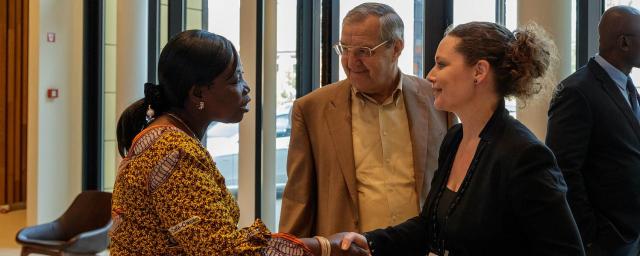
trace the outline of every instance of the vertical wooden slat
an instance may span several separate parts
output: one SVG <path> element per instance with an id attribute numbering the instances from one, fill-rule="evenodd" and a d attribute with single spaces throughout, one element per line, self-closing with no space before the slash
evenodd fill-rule
<path id="1" fill-rule="evenodd" d="M 26 135 L 28 118 L 27 114 L 28 76 L 28 1 L 14 0 L 0 0 L 0 204 L 14 204 L 26 201 L 26 153 L 27 139 Z"/>
<path id="2" fill-rule="evenodd" d="M 28 80 L 28 64 L 29 56 L 28 52 L 29 26 L 28 18 L 29 8 L 29 0 L 23 0 L 22 13 L 22 43 L 23 47 L 22 56 L 22 96 L 21 94 L 22 102 L 22 130 L 23 132 L 21 138 L 21 178 L 21 193 L 20 202 L 26 202 L 27 178 L 27 143 L 28 101 L 28 89 L 29 85 Z"/>
<path id="3" fill-rule="evenodd" d="M 16 86 L 15 79 L 15 67 L 16 61 L 15 42 L 16 38 L 15 34 L 16 8 L 15 10 L 17 0 L 9 0 L 8 31 L 7 30 L 8 40 L 7 46 L 8 56 L 8 64 L 7 71 L 8 69 L 7 82 L 8 86 L 7 95 L 7 146 L 7 176 L 6 180 L 7 190 L 7 197 L 10 204 L 13 199 L 13 189 L 14 185 L 13 181 L 15 173 L 15 135 L 14 123 L 16 122 L 15 117 L 15 90 Z"/>
<path id="4" fill-rule="evenodd" d="M 12 184 L 12 190 L 11 192 L 12 196 L 9 200 L 9 204 L 15 203 L 18 195 L 16 193 L 16 180 L 19 175 L 19 156 L 19 146 L 20 130 L 15 127 L 19 127 L 20 119 L 20 93 L 21 89 L 20 72 L 21 67 L 20 63 L 21 49 L 20 23 L 21 19 L 20 5 L 20 1 L 16 1 L 14 4 L 14 46 L 13 51 L 15 52 L 13 69 L 14 79 L 14 89 L 13 113 L 14 117 L 13 122 L 9 124 L 14 131 L 14 140 L 11 146 L 14 153 L 13 157 L 14 161 L 13 176 L 9 182 Z"/>
<path id="5" fill-rule="evenodd" d="M 17 1 L 15 5 L 15 50 L 16 54 L 15 59 L 15 91 L 15 97 L 14 108 L 15 118 L 12 124 L 13 128 L 15 131 L 15 138 L 13 146 L 14 150 L 14 175 L 11 181 L 13 184 L 13 197 L 10 201 L 10 203 L 15 203 L 20 202 L 21 164 L 21 138 L 23 133 L 21 128 L 22 106 L 22 102 L 23 100 L 21 92 L 24 85 L 22 78 L 22 62 L 23 60 L 22 55 L 23 51 L 22 44 L 22 1 Z"/>
<path id="6" fill-rule="evenodd" d="M 6 140 L 7 136 L 6 125 L 6 110 L 7 70 L 7 36 L 8 0 L 0 0 L 0 54 L 0 79 L 0 187 L 0 204 L 7 204 L 6 191 L 6 159 L 7 145 Z"/>

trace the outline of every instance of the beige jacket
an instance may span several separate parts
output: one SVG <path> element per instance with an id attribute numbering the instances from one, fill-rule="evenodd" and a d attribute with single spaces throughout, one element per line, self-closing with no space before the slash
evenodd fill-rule
<path id="1" fill-rule="evenodd" d="M 351 110 L 351 86 L 348 80 L 343 80 L 336 83 L 325 86 L 299 99 L 294 103 L 292 113 L 292 129 L 287 163 L 288 181 L 283 195 L 279 231 L 289 233 L 301 237 L 320 235 L 326 236 L 334 233 L 346 231 L 364 232 L 368 230 L 358 230 L 358 205 L 357 186 L 352 141 Z M 440 144 L 446 132 L 449 117 L 446 112 L 438 111 L 433 106 L 434 99 L 430 82 L 420 78 L 402 74 L 403 93 L 412 140 L 416 190 L 420 200 L 420 207 L 424 204 L 434 172 L 437 168 L 437 160 Z"/>

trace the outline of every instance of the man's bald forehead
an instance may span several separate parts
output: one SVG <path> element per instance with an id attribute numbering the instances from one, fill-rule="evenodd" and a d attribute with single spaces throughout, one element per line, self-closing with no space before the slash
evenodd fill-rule
<path id="1" fill-rule="evenodd" d="M 611 29 L 620 28 L 621 26 L 630 25 L 640 17 L 640 11 L 630 6 L 614 6 L 605 11 L 601 19 L 599 26 L 600 29 Z"/>
<path id="2" fill-rule="evenodd" d="M 640 15 L 640 11 L 637 9 L 633 7 L 624 5 L 620 5 L 618 6 L 614 6 L 608 9 L 604 12 L 603 17 L 610 14 L 629 15 Z"/>
<path id="3" fill-rule="evenodd" d="M 602 17 L 598 28 L 600 36 L 600 46 L 601 50 L 610 49 L 615 46 L 617 38 L 621 35 L 628 34 L 635 34 L 640 33 L 640 12 L 639 10 L 629 6 L 614 6 L 605 11 Z"/>

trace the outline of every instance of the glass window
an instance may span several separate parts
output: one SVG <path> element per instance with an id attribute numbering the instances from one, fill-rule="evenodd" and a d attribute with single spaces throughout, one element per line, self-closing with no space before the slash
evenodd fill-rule
<path id="1" fill-rule="evenodd" d="M 496 0 L 453 0 L 453 24 L 456 25 L 466 23 L 473 21 L 483 21 L 496 22 Z"/>
<path id="2" fill-rule="evenodd" d="M 112 191 L 115 180 L 115 175 L 119 158 L 117 151 L 116 131 L 115 130 L 117 121 L 116 106 L 116 36 L 117 0 L 108 0 L 104 2 L 104 10 L 105 14 L 104 23 L 104 58 L 103 69 L 104 75 L 103 80 L 104 84 L 103 99 L 103 130 L 104 134 L 103 141 L 103 154 L 104 168 L 102 180 L 103 185 L 102 189 L 105 191 Z"/>
<path id="3" fill-rule="evenodd" d="M 168 41 L 169 38 L 168 33 L 168 0 L 161 0 L 160 5 L 160 27 L 159 32 L 160 30 L 160 47 L 159 51 L 165 46 Z"/>
<path id="4" fill-rule="evenodd" d="M 203 11 L 202 4 L 202 0 L 187 0 L 186 3 L 186 25 L 185 23 L 186 30 L 195 29 L 202 29 L 203 27 L 202 19 Z"/>
<path id="5" fill-rule="evenodd" d="M 512 31 L 516 29 L 518 24 L 517 19 L 517 12 L 518 0 L 506 0 L 505 3 L 505 25 L 508 29 Z M 517 118 L 517 113 L 516 111 L 517 107 L 517 103 L 515 98 L 507 98 L 505 101 L 505 106 L 509 112 L 512 117 Z"/>
<path id="6" fill-rule="evenodd" d="M 398 14 L 402 18 L 404 25 L 404 49 L 398 60 L 398 64 L 402 73 L 411 74 L 421 77 L 425 75 L 422 71 L 423 67 L 423 40 L 424 0 L 415 0 L 411 1 L 403 0 L 383 0 L 377 1 L 391 6 Z M 360 4 L 371 1 L 363 0 L 340 0 L 340 13 L 339 32 L 342 28 L 342 21 L 349 10 Z M 344 70 L 340 67 L 339 80 L 347 78 Z"/>
<path id="7" fill-rule="evenodd" d="M 573 2 L 572 0 L 571 25 L 571 70 L 572 72 L 576 70 L 577 69 L 576 65 L 577 59 L 576 43 L 577 33 L 577 1 L 575 0 Z"/>
<path id="8" fill-rule="evenodd" d="M 214 33 L 224 36 L 231 41 L 240 53 L 240 0 L 208 0 L 208 30 Z"/>
<path id="9" fill-rule="evenodd" d="M 605 0 L 605 10 L 611 7 L 619 5 L 626 5 L 631 6 L 637 9 L 640 9 L 640 0 Z M 640 70 L 637 68 L 633 68 L 630 74 L 630 76 L 632 79 L 637 89 L 640 89 Z"/>
<path id="10" fill-rule="evenodd" d="M 514 31 L 517 27 L 517 14 L 518 0 L 506 0 L 505 3 L 505 25 L 508 29 Z"/>
<path id="11" fill-rule="evenodd" d="M 206 140 L 206 146 L 216 163 L 217 167 L 225 178 L 226 184 L 229 190 L 237 197 L 238 183 L 238 163 L 239 141 L 239 124 L 212 123 L 207 131 Z M 240 47 L 239 41 L 240 35 L 240 0 L 208 0 L 208 30 L 212 32 L 223 36 L 230 40 L 240 53 Z M 193 23 L 198 23 L 193 18 Z M 224 6 L 224 8 L 219 7 Z"/>
<path id="12" fill-rule="evenodd" d="M 276 90 L 276 139 L 275 148 L 276 152 L 275 157 L 276 185 L 276 210 L 275 214 L 276 220 L 276 229 L 279 222 L 282 195 L 287 179 L 286 165 L 291 127 L 290 116 L 292 104 L 296 96 L 296 66 L 297 60 L 296 53 L 297 47 L 296 43 L 297 31 L 297 0 L 277 0 L 277 48 L 276 57 L 277 68 L 276 81 L 277 85 Z"/>

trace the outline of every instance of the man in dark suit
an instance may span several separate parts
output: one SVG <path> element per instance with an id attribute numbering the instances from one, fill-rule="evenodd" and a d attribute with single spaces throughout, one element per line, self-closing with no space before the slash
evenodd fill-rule
<path id="1" fill-rule="evenodd" d="M 640 231 L 640 109 L 638 103 L 638 94 L 629 75 L 633 67 L 640 67 L 640 11 L 628 6 L 617 6 L 609 9 L 604 13 L 599 24 L 600 42 L 599 53 L 584 66 L 560 83 L 552 100 L 548 115 L 549 119 L 546 143 L 554 152 L 568 186 L 568 200 L 577 223 L 588 255 L 638 255 Z"/>

